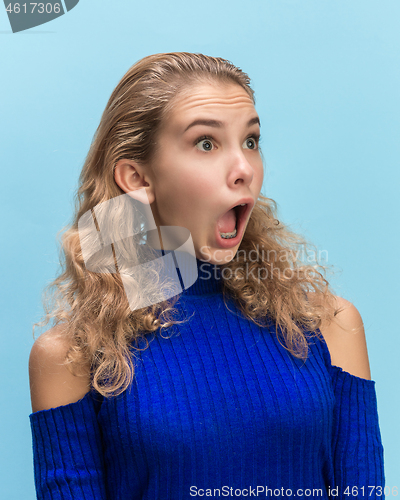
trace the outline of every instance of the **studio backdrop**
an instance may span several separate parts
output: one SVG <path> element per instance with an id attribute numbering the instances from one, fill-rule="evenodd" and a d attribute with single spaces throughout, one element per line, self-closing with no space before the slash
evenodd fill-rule
<path id="1" fill-rule="evenodd" d="M 198 52 L 230 60 L 251 76 L 260 120 L 265 171 L 263 194 L 277 201 L 279 219 L 314 243 L 320 263 L 333 267 L 329 278 L 336 293 L 356 305 L 364 321 L 372 376 L 375 380 L 385 461 L 387 497 L 391 498 L 400 485 L 399 384 L 399 347 L 398 306 L 400 299 L 398 283 L 400 147 L 400 2 L 396 0 L 257 0 L 247 3 L 240 0 L 169 1 L 103 0 L 63 0 L 34 4 L 5 1 L 0 7 L 1 93 L 0 101 L 1 313 L 1 416 L 0 497 L 9 500 L 31 500 L 35 498 L 29 416 L 31 412 L 28 371 L 29 353 L 33 343 L 32 325 L 42 317 L 41 292 L 59 270 L 57 232 L 70 222 L 79 174 L 110 93 L 131 65 L 148 54 L 179 51 Z"/>

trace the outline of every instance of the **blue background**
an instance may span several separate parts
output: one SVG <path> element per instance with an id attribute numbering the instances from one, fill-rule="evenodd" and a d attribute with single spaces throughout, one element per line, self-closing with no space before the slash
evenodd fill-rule
<path id="1" fill-rule="evenodd" d="M 1 257 L 1 431 L 0 498 L 31 500 L 35 499 L 29 419 L 30 408 L 28 358 L 32 342 L 32 324 L 42 316 L 40 292 L 55 276 L 59 265 L 56 234 L 72 218 L 72 198 L 89 145 L 112 90 L 131 65 L 150 53 L 177 51 L 199 52 L 228 59 L 251 75 L 262 125 L 262 143 L 265 159 L 265 181 L 262 193 L 278 201 L 279 217 L 328 253 L 328 265 L 334 265 L 337 273 L 331 280 L 336 293 L 353 302 L 364 318 L 372 376 L 376 383 L 380 423 L 385 453 L 386 485 L 400 487 L 399 385 L 398 268 L 399 230 L 400 44 L 400 2 L 396 0 L 261 0 L 245 3 L 241 0 L 191 2 L 187 0 L 110 1 L 82 0 L 67 15 L 22 33 L 12 34 L 5 9 L 0 4 L 1 88 L 0 115 L 1 147 L 0 151 Z"/>

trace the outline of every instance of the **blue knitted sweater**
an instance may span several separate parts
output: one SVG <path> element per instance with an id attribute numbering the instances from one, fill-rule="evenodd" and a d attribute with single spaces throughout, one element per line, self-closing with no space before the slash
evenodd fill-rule
<path id="1" fill-rule="evenodd" d="M 199 276 L 195 284 L 182 293 L 176 306 L 189 320 L 168 330 L 168 338 L 152 334 L 148 348 L 139 354 L 134 383 L 121 396 L 105 399 L 92 390 L 78 402 L 30 414 L 37 499 L 122 500 L 175 500 L 199 497 L 234 498 L 284 496 L 352 499 L 357 498 L 383 498 L 384 476 L 383 453 L 378 418 L 375 382 L 354 376 L 331 364 L 328 348 L 322 339 L 309 335 L 309 356 L 305 363 L 291 355 L 278 341 L 273 320 L 267 319 L 265 327 L 261 328 L 243 316 L 232 299 L 228 299 L 228 309 L 223 302 L 220 268 L 197 260 Z"/>

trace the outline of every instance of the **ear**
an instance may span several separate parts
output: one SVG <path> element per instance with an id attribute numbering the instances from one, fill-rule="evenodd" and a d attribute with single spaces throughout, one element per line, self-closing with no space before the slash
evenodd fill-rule
<path id="1" fill-rule="evenodd" d="M 133 198 L 137 199 L 145 204 L 152 204 L 155 199 L 153 184 L 148 171 L 146 167 L 132 160 L 122 159 L 117 162 L 114 171 L 114 179 L 118 186 L 126 193 Z"/>

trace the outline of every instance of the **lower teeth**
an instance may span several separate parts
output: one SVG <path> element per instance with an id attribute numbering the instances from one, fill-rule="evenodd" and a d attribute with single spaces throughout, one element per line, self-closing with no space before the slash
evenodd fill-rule
<path id="1" fill-rule="evenodd" d="M 237 229 L 235 227 L 235 230 L 233 232 L 229 233 L 222 233 L 220 232 L 221 237 L 225 239 L 235 238 L 233 237 L 235 237 L 237 233 Z"/>

